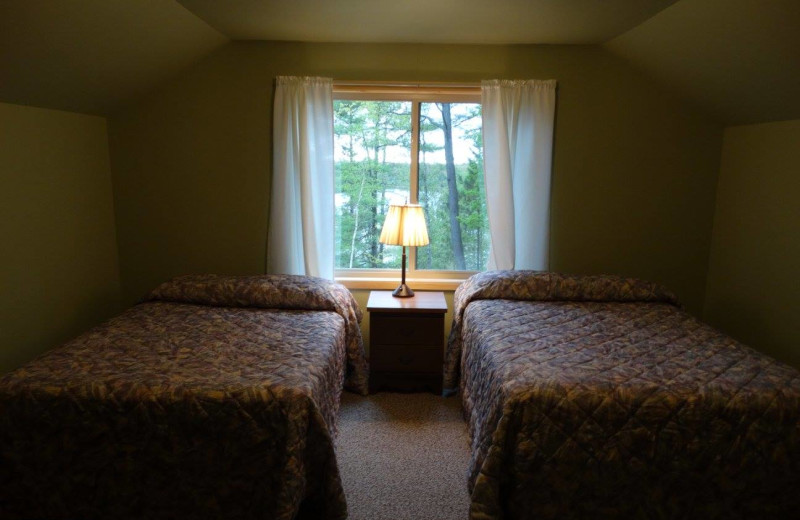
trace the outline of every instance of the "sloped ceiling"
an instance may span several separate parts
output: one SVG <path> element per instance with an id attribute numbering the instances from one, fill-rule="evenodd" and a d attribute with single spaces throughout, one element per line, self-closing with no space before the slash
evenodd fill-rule
<path id="1" fill-rule="evenodd" d="M 0 0 L 0 101 L 105 115 L 169 78 L 230 39 L 373 42 L 601 44 L 691 100 L 728 125 L 800 118 L 800 0 L 395 0 Z"/>
<path id="2" fill-rule="evenodd" d="M 683 0 L 664 10 L 639 26 L 607 43 L 606 48 L 618 54 L 711 112 L 721 121 L 730 125 L 794 119 L 800 119 L 800 0 Z"/>
<path id="3" fill-rule="evenodd" d="M 173 0 L 2 0 L 0 4 L 0 101 L 94 114 L 106 114 L 125 101 L 156 85 L 229 40 Z"/>
<path id="4" fill-rule="evenodd" d="M 677 0 L 336 0 L 227 0 L 177 0 L 213 27 L 234 40 L 279 40 L 329 42 L 451 43 L 460 44 L 599 44 L 634 27 Z"/>

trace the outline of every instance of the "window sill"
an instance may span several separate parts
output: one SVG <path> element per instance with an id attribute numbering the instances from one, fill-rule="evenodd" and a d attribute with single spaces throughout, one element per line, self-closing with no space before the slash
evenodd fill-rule
<path id="1" fill-rule="evenodd" d="M 400 285 L 400 276 L 388 278 L 386 277 L 336 277 L 335 281 L 343 285 L 349 289 L 376 290 L 392 290 L 396 288 Z M 406 284 L 414 290 L 426 291 L 426 290 L 449 291 L 453 291 L 465 280 L 459 279 L 411 278 L 406 277 Z"/>

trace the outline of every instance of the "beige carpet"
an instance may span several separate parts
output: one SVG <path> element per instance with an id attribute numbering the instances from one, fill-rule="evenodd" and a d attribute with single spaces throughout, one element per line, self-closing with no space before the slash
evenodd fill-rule
<path id="1" fill-rule="evenodd" d="M 466 487 L 466 475 L 469 458 L 468 437 L 458 398 L 445 398 L 428 393 L 401 394 L 378 393 L 365 398 L 345 392 L 342 398 L 339 421 L 339 432 L 336 442 L 337 458 L 347 499 L 350 520 L 465 520 L 468 515 L 469 498 Z"/>

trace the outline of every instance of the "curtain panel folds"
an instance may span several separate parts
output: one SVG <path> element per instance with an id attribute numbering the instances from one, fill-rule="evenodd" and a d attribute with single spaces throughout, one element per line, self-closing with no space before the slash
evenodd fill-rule
<path id="1" fill-rule="evenodd" d="M 286 77 L 276 77 L 273 117 L 273 166 L 267 260 L 267 272 L 275 274 L 297 274 L 334 279 L 334 203 L 333 120 L 332 79 L 315 77 Z"/>
<path id="2" fill-rule="evenodd" d="M 549 224 L 551 173 L 556 95 L 556 80 L 485 80 L 481 86 L 481 96 L 483 121 L 484 168 L 491 245 L 487 269 L 522 269 L 547 270 L 549 266 Z"/>

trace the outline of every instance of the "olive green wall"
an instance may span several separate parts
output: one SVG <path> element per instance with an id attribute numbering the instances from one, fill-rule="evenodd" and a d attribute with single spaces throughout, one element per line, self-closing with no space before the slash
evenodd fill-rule
<path id="1" fill-rule="evenodd" d="M 725 129 L 720 174 L 704 317 L 711 323 L 751 346 L 800 367 L 800 299 L 798 295 L 798 271 L 800 267 L 800 120 L 733 127 Z"/>
<path id="2" fill-rule="evenodd" d="M 576 273 L 616 273 L 661 281 L 675 290 L 693 313 L 702 311 L 721 144 L 722 127 L 695 109 L 676 100 L 607 51 L 597 46 L 473 46 L 374 44 L 311 44 L 272 42 L 231 42 L 173 81 L 108 118 L 123 295 L 128 304 L 160 282 L 175 275 L 194 272 L 257 273 L 265 270 L 271 161 L 271 109 L 274 78 L 278 75 L 319 75 L 351 80 L 436 81 L 474 81 L 491 78 L 553 78 L 559 81 L 552 195 L 551 269 Z"/>
<path id="3" fill-rule="evenodd" d="M 120 291 L 106 125 L 106 120 L 100 117 L 0 103 L 0 233 L 2 248 L 0 255 L 0 371 L 5 372 L 94 325 L 119 310 Z"/>

